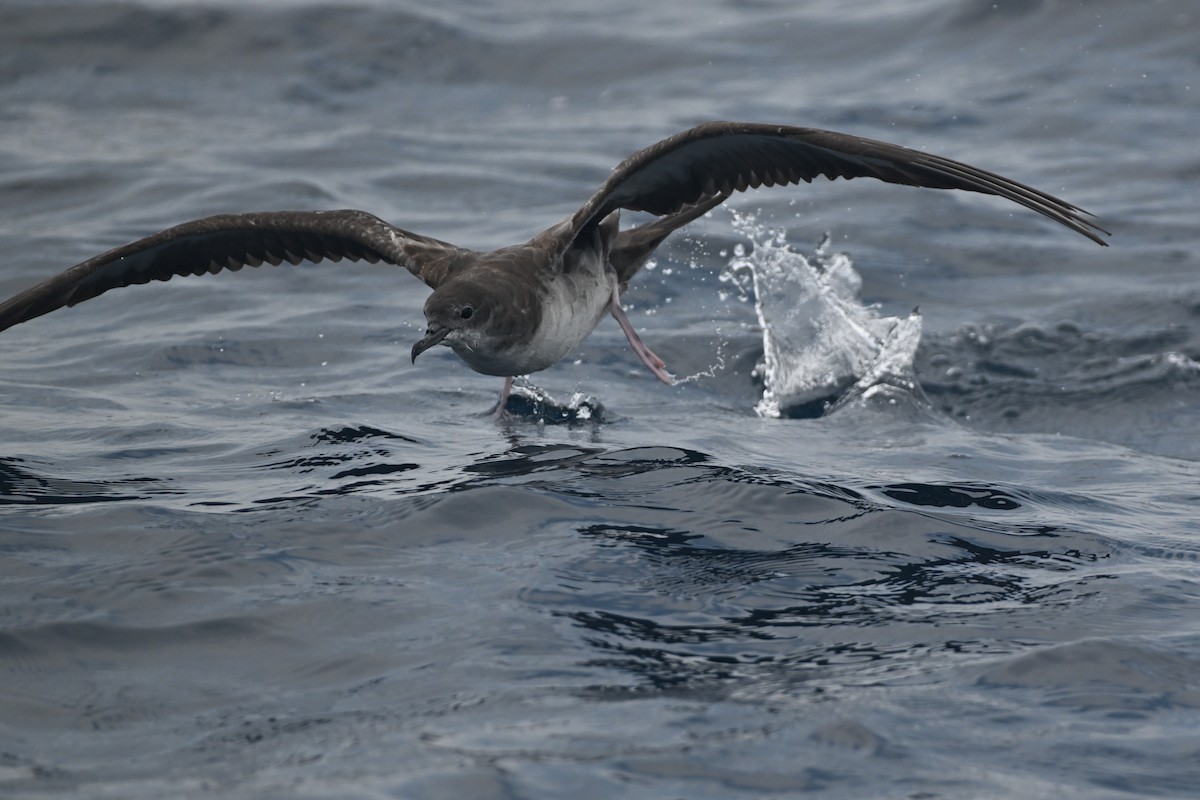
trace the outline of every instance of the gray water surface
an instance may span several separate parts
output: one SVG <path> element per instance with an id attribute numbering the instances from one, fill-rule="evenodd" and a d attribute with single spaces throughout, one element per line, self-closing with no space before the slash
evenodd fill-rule
<path id="1" fill-rule="evenodd" d="M 760 419 L 762 337 L 753 307 L 719 279 L 743 237 L 722 209 L 673 238 L 628 292 L 635 324 L 685 383 L 667 388 L 647 374 L 608 321 L 569 359 L 532 379 L 554 398 L 585 397 L 591 417 L 559 425 L 553 413 L 490 417 L 501 380 L 474 374 L 445 351 L 407 363 L 427 290 L 401 269 L 351 264 L 265 269 L 123 289 L 0 335 L 0 794 L 6 797 L 469 798 L 1062 798 L 1195 797 L 1200 791 L 1200 373 L 1198 13 L 1193 2 L 618 2 L 602 4 L 334 3 L 16 2 L 0 2 L 0 291 L 5 297 L 107 248 L 207 213 L 278 208 L 364 208 L 408 229 L 481 249 L 521 241 L 573 211 L 629 152 L 705 119 L 746 119 L 833 128 L 930 150 L 1026 181 L 1094 211 L 1114 235 L 1107 250 L 1004 201 L 857 181 L 753 192 L 734 204 L 809 252 L 826 236 L 863 277 L 863 300 L 900 317 L 919 305 L 923 326 L 912 392 L 897 387 L 821 412 Z"/>

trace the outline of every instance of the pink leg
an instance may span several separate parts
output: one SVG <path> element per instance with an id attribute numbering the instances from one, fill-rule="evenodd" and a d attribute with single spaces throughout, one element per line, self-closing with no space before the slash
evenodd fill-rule
<path id="1" fill-rule="evenodd" d="M 639 358 L 656 377 L 665 384 L 672 385 L 674 381 L 673 377 L 665 369 L 665 362 L 651 351 L 641 340 L 626 315 L 620 304 L 619 293 L 619 282 L 614 279 L 610 304 L 610 312 L 625 334 L 632 348 Z"/>
<path id="2" fill-rule="evenodd" d="M 510 395 L 514 379 L 512 376 L 505 378 L 504 384 L 494 416 L 499 417 L 503 415 L 507 401 Z"/>

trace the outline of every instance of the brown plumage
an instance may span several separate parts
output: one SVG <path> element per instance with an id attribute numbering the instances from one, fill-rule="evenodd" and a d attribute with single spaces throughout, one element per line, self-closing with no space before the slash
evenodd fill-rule
<path id="1" fill-rule="evenodd" d="M 513 376 L 544 369 L 576 348 L 608 311 L 617 319 L 635 352 L 659 379 L 671 382 L 660 360 L 640 341 L 620 308 L 619 292 L 668 234 L 724 201 L 731 193 L 754 187 L 809 182 L 822 175 L 828 179 L 870 177 L 894 184 L 973 191 L 1003 197 L 1039 213 L 1104 246 L 1104 230 L 1077 206 L 1002 176 L 952 160 L 891 144 L 825 130 L 749 123 L 715 122 L 697 126 L 635 153 L 622 163 L 576 213 L 523 244 L 489 252 L 473 251 L 397 228 L 364 211 L 289 211 L 219 215 L 188 222 L 96 256 L 0 304 L 0 330 L 123 286 L 271 263 L 351 259 L 403 266 L 435 290 L 426 304 L 427 333 L 413 348 L 412 359 L 435 343 L 448 344 L 472 369 L 506 377 L 505 397 Z M 660 218 L 640 228 L 619 232 L 616 212 L 622 209 L 650 212 Z"/>

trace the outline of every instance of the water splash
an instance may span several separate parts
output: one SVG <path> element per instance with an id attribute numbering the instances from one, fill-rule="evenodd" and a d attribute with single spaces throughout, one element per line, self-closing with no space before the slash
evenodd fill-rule
<path id="1" fill-rule="evenodd" d="M 560 425 L 599 424 L 607 420 L 604 406 L 594 397 L 576 391 L 565 403 L 521 376 L 515 380 L 505 408 L 506 412 L 516 418 L 527 419 L 544 425 Z"/>
<path id="2" fill-rule="evenodd" d="M 916 310 L 906 318 L 881 316 L 876 308 L 863 305 L 859 297 L 861 279 L 846 254 L 828 252 L 828 237 L 809 258 L 790 249 L 784 231 L 760 224 L 754 215 L 733 211 L 733 228 L 748 238 L 753 249 L 737 248 L 722 279 L 753 298 L 763 337 L 764 361 L 760 368 L 764 383 L 763 395 L 754 410 L 762 417 L 780 417 L 786 409 L 845 395 L 866 397 L 874 386 L 885 384 L 912 391 L 918 388 L 912 374 L 913 357 L 920 339 L 921 319 Z"/>

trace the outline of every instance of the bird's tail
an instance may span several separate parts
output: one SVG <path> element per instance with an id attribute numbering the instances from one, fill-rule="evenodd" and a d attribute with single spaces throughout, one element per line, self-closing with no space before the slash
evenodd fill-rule
<path id="1" fill-rule="evenodd" d="M 702 201 L 676 213 L 661 217 L 643 226 L 620 232 L 609 254 L 609 262 L 617 272 L 621 284 L 628 282 L 641 268 L 649 257 L 670 233 L 703 215 L 728 198 L 728 194 L 720 194 Z"/>

